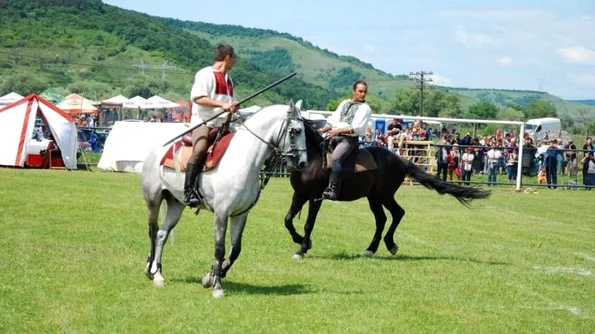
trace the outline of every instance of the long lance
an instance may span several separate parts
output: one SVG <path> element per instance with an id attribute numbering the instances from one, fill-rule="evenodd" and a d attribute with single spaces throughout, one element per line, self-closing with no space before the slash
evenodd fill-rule
<path id="1" fill-rule="evenodd" d="M 290 74 L 269 85 L 265 87 L 245 98 L 237 103 L 238 106 L 246 102 L 268 90 L 274 87 L 291 78 L 297 74 L 297 71 Z M 228 111 L 222 111 L 216 115 L 206 120 L 191 127 L 180 134 L 171 139 L 164 144 L 163 147 L 173 142 L 179 138 L 199 127 L 217 118 Z"/>

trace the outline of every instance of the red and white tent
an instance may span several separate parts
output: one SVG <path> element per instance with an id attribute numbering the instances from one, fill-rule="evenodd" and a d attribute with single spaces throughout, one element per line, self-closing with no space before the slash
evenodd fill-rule
<path id="1" fill-rule="evenodd" d="M 0 152 L 0 165 L 24 167 L 31 143 L 37 114 L 44 119 L 52 134 L 55 145 L 59 147 L 64 165 L 67 169 L 77 169 L 77 132 L 73 118 L 67 112 L 63 111 L 50 102 L 33 93 L 24 98 L 0 109 L 0 144 L 2 148 Z"/>

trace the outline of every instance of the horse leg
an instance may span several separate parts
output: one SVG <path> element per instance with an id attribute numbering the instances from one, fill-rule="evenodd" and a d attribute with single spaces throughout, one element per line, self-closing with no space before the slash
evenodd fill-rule
<path id="1" fill-rule="evenodd" d="M 167 205 L 165 220 L 163 224 L 156 234 L 156 240 L 155 255 L 150 267 L 150 273 L 152 276 L 154 285 L 161 287 L 165 285 L 165 280 L 162 274 L 162 269 L 161 260 L 164 246 L 172 229 L 176 226 L 179 221 L 185 206 L 185 205 L 170 196 L 166 199 Z"/>
<path id="2" fill-rule="evenodd" d="M 286 229 L 288 230 L 291 236 L 294 243 L 301 245 L 303 241 L 303 237 L 297 232 L 294 226 L 293 221 L 294 217 L 298 214 L 307 200 L 304 196 L 300 196 L 297 192 L 294 192 L 291 205 L 289 210 L 284 220 Z"/>
<path id="3" fill-rule="evenodd" d="M 222 268 L 221 278 L 225 278 L 227 273 L 233 264 L 239 256 L 241 252 L 241 245 L 243 232 L 246 224 L 248 213 L 244 213 L 244 214 L 230 218 L 231 222 L 231 248 L 228 259 L 224 260 Z"/>
<path id="4" fill-rule="evenodd" d="M 315 224 L 316 218 L 323 201 L 309 200 L 308 215 L 306 222 L 304 226 L 304 237 L 300 247 L 293 257 L 295 259 L 302 259 L 308 251 L 312 247 L 311 236 Z"/>
<path id="5" fill-rule="evenodd" d="M 384 241 L 387 248 L 392 255 L 396 255 L 398 251 L 398 245 L 394 241 L 394 235 L 399 224 L 403 217 L 405 213 L 404 209 L 397 203 L 393 196 L 386 198 L 383 202 L 383 204 L 391 214 L 393 220 L 385 236 L 384 237 Z"/>
<path id="6" fill-rule="evenodd" d="M 160 208 L 160 204 L 163 199 L 159 199 L 159 200 L 155 202 L 151 202 L 147 201 L 148 219 L 149 236 L 151 244 L 150 251 L 145 268 L 145 274 L 149 279 L 153 280 L 153 275 L 151 272 L 151 264 L 153 263 L 155 256 L 156 241 L 158 228 L 158 221 Z"/>
<path id="7" fill-rule="evenodd" d="M 222 285 L 222 272 L 225 250 L 225 240 L 227 225 L 227 221 L 229 217 L 229 214 L 216 211 L 214 220 L 215 240 L 214 262 L 212 266 L 211 272 L 202 277 L 202 285 L 206 288 L 213 287 L 212 296 L 215 298 L 220 298 L 224 297 L 224 291 Z"/>
<path id="8" fill-rule="evenodd" d="M 383 209 L 381 200 L 377 197 L 373 197 L 369 196 L 368 198 L 369 206 L 375 217 L 376 229 L 372 240 L 370 244 L 367 249 L 362 252 L 361 256 L 365 257 L 369 257 L 373 256 L 376 252 L 379 246 L 382 237 L 382 233 L 384 229 L 387 218 L 385 214 Z"/>

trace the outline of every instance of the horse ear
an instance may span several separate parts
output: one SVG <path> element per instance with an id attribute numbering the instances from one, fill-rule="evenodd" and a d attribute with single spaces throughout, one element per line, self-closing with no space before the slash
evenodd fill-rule
<path id="1" fill-rule="evenodd" d="M 298 101 L 295 105 L 296 108 L 300 110 L 302 109 L 302 104 L 303 100 L 298 100 Z"/>

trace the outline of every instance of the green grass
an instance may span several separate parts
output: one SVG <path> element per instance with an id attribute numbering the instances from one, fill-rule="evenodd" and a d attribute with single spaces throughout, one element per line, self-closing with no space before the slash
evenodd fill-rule
<path id="1" fill-rule="evenodd" d="M 395 236 L 401 252 L 394 258 L 383 247 L 372 260 L 357 256 L 369 243 L 374 225 L 366 201 L 323 204 L 313 236 L 313 248 L 303 262 L 290 259 L 296 248 L 283 227 L 283 218 L 292 197 L 288 179 L 272 179 L 250 216 L 244 236 L 243 253 L 223 284 L 228 297 L 217 301 L 198 282 L 209 269 L 213 254 L 212 214 L 203 212 L 197 217 L 187 210 L 165 249 L 163 267 L 168 286 L 159 290 L 142 275 L 149 244 L 144 205 L 140 192 L 138 174 L 0 169 L 0 258 L 0 333 L 102 332 L 115 333 L 189 332 L 278 333 L 418 333 L 464 333 L 493 332 L 588 333 L 595 329 L 595 263 L 592 191 L 539 190 L 539 194 L 516 193 L 506 187 L 496 188 L 491 199 L 475 202 L 473 210 L 465 209 L 453 199 L 417 186 L 403 186 L 396 198 L 407 212 Z M 307 212 L 296 222 L 301 227 Z"/>

